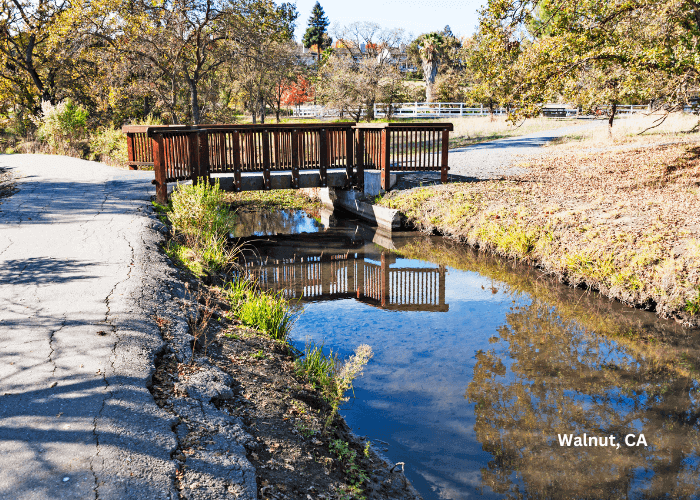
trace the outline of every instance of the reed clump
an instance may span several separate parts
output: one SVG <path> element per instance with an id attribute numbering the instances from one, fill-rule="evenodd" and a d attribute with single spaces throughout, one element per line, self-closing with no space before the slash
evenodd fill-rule
<path id="1" fill-rule="evenodd" d="M 371 347 L 365 344 L 359 345 L 348 359 L 344 361 L 340 359 L 338 353 L 330 350 L 328 354 L 324 354 L 322 345 L 307 342 L 304 356 L 296 360 L 295 367 L 298 375 L 308 380 L 318 388 L 332 409 L 326 421 L 326 429 L 333 422 L 341 404 L 349 400 L 345 393 L 353 389 L 353 380 L 361 375 L 365 366 L 373 355 Z"/>
<path id="2" fill-rule="evenodd" d="M 171 227 L 173 237 L 168 243 L 165 250 L 170 257 L 179 260 L 196 275 L 222 270 L 232 265 L 238 252 L 238 248 L 229 246 L 228 237 L 235 227 L 236 214 L 229 209 L 225 196 L 218 183 L 200 182 L 196 184 L 180 186 L 173 192 L 169 206 L 165 208 Z"/>

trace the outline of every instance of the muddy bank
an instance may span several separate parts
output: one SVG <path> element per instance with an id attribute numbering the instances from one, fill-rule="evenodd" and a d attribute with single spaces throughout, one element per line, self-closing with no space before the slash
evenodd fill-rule
<path id="1" fill-rule="evenodd" d="M 661 317 L 674 319 L 687 326 L 700 325 L 700 166 L 700 148 L 694 144 L 668 144 L 623 151 L 570 154 L 538 159 L 522 166 L 528 169 L 525 174 L 497 180 L 436 186 L 389 193 L 379 204 L 400 210 L 412 225 L 428 233 L 436 232 L 478 248 L 534 265 L 572 285 L 589 287 L 629 305 L 655 311 Z"/>

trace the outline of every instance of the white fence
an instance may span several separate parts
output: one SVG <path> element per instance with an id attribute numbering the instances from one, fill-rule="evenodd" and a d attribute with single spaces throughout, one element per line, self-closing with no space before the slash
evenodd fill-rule
<path id="1" fill-rule="evenodd" d="M 441 103 L 414 102 L 410 103 L 396 103 L 391 105 L 391 118 L 445 118 L 479 116 L 486 116 L 491 113 L 490 109 L 481 105 L 477 107 L 471 104 L 459 102 L 451 103 Z M 293 117 L 335 117 L 340 115 L 340 111 L 320 105 L 306 105 L 293 108 Z M 543 117 L 562 118 L 568 118 L 581 116 L 580 110 L 574 106 L 562 104 L 547 104 L 542 109 Z M 650 110 L 649 105 L 617 105 L 616 115 L 629 115 Z M 374 117 L 383 118 L 387 117 L 389 105 L 384 104 L 374 104 Z M 610 112 L 611 106 L 596 106 L 595 116 L 605 116 Z M 508 111 L 504 108 L 495 108 L 494 115 L 506 115 Z"/>
<path id="2" fill-rule="evenodd" d="M 489 108 L 484 108 L 483 105 L 476 107 L 470 104 L 462 103 L 440 103 L 414 102 L 412 103 L 397 103 L 391 105 L 391 116 L 397 118 L 426 118 L 449 117 L 480 116 L 484 116 L 490 113 Z M 374 117 L 381 118 L 388 116 L 389 106 L 385 104 L 374 104 Z M 503 108 L 496 108 L 493 113 L 498 115 L 507 114 L 507 110 Z"/>

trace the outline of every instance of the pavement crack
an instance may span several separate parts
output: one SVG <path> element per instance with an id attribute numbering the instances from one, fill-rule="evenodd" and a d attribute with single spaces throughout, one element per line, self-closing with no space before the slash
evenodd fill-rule
<path id="1" fill-rule="evenodd" d="M 8 244 L 1 250 L 0 251 L 0 255 L 1 255 L 7 251 L 14 243 L 9 237 L 5 237 L 8 242 Z"/>
<path id="2" fill-rule="evenodd" d="M 48 361 L 52 364 L 53 368 L 51 374 L 52 372 L 52 378 L 55 374 L 56 368 L 56 364 L 54 358 L 53 358 L 55 351 L 53 344 L 54 336 L 64 328 L 67 322 L 67 318 L 64 313 L 61 323 L 60 327 L 55 330 L 51 331 L 49 335 L 49 344 L 50 352 L 48 357 Z"/>
<path id="3" fill-rule="evenodd" d="M 134 250 L 130 242 L 122 233 L 121 237 L 128 243 L 130 250 L 130 258 L 126 277 L 120 281 L 116 282 L 104 300 L 106 309 L 104 319 L 104 323 L 110 329 L 114 339 L 111 350 L 110 363 L 111 372 L 114 373 L 114 365 L 117 354 L 117 347 L 121 341 L 120 335 L 111 315 L 113 298 L 118 287 L 130 279 L 134 260 Z M 107 371 L 103 370 L 102 377 L 107 394 L 103 399 L 100 409 L 95 417 L 93 421 L 93 433 L 96 444 L 96 449 L 95 460 L 100 456 L 100 436 L 98 430 L 98 421 L 102 416 L 105 407 L 108 401 L 113 398 L 114 394 L 110 387 L 107 377 Z M 93 466 L 94 459 L 90 461 L 90 467 L 95 483 L 94 489 L 95 495 L 95 500 L 99 500 L 99 490 L 100 480 Z"/>

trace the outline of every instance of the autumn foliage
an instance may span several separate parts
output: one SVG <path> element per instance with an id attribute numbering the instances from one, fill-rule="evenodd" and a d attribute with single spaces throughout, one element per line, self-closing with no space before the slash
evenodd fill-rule
<path id="1" fill-rule="evenodd" d="M 299 74 L 296 79 L 288 83 L 283 90 L 281 103 L 286 106 L 298 106 L 314 99 L 314 89 L 310 81 Z"/>

